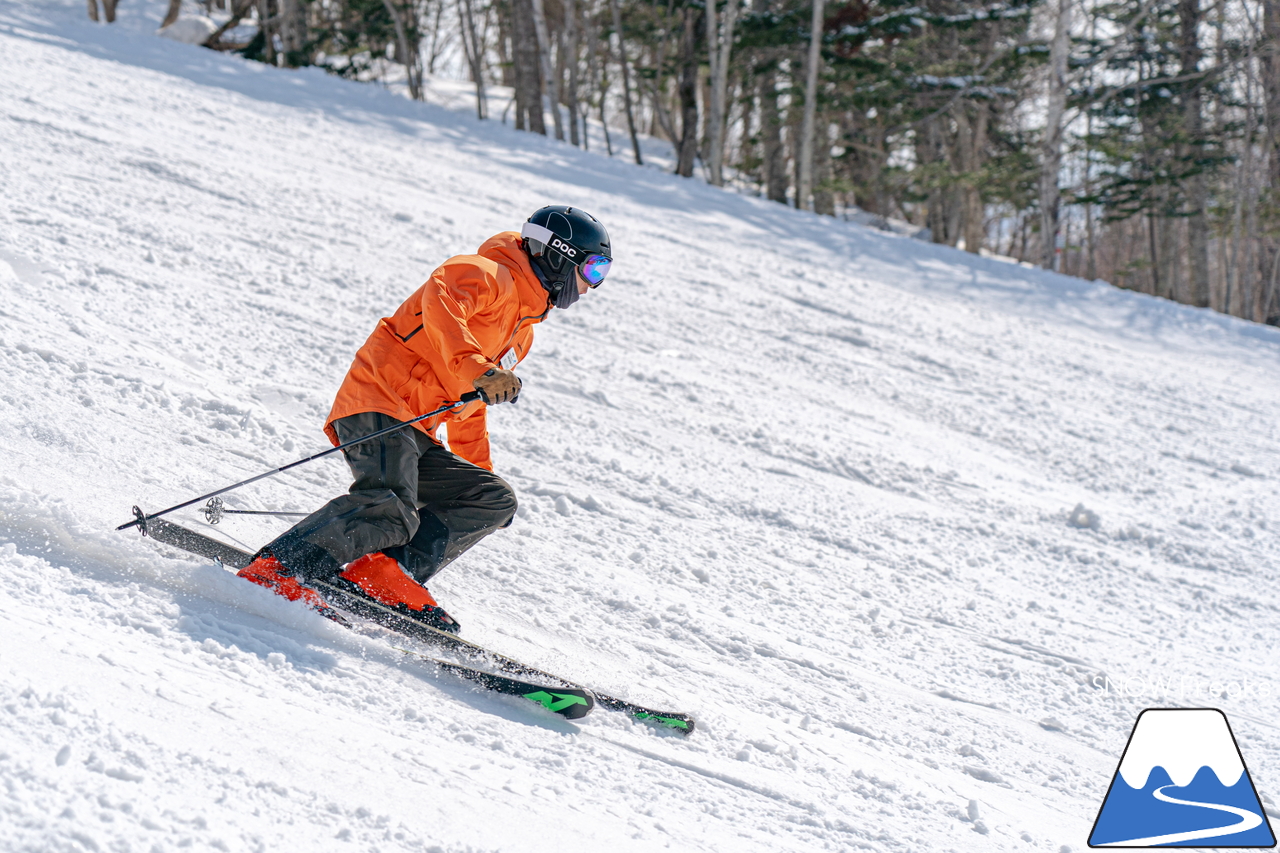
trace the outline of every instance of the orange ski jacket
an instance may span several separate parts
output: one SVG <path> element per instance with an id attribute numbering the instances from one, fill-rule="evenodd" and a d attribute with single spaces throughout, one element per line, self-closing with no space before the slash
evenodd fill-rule
<path id="1" fill-rule="evenodd" d="M 326 421 L 325 432 L 336 446 L 339 442 L 332 424 L 337 419 L 365 412 L 380 412 L 404 422 L 473 391 L 473 380 L 495 366 L 511 368 L 526 356 L 533 341 L 532 325 L 544 319 L 550 308 L 549 296 L 532 269 L 517 232 L 502 232 L 487 240 L 475 254 L 451 257 L 390 317 L 384 317 L 355 356 Z M 484 403 L 478 401 L 413 425 L 434 439 L 440 424 L 447 424 L 449 450 L 478 466 L 492 470 Z"/>

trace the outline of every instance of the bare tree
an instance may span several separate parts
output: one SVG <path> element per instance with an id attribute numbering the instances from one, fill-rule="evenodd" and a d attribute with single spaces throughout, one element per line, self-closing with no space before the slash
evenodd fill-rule
<path id="1" fill-rule="evenodd" d="M 559 102 L 559 87 L 557 78 L 554 74 L 551 59 L 551 42 L 549 38 L 543 0 L 532 0 L 531 4 L 542 74 L 542 97 L 549 105 L 552 112 L 556 139 L 563 141 L 565 137 Z"/>
<path id="2" fill-rule="evenodd" d="M 542 95 L 543 89 L 541 65 L 533 20 L 532 0 L 513 0 L 511 35 L 516 114 L 515 125 L 517 129 L 526 129 L 546 136 Z"/>
<path id="3" fill-rule="evenodd" d="M 834 194 L 830 188 L 832 174 L 831 163 L 832 159 L 831 154 L 830 125 L 826 119 L 820 117 L 816 124 L 814 154 L 814 183 L 812 191 L 813 203 L 813 211 L 821 215 L 834 216 L 836 211 Z"/>
<path id="4" fill-rule="evenodd" d="M 561 65 L 567 73 L 567 83 L 566 104 L 569 113 L 570 127 L 570 143 L 579 147 L 578 61 L 579 46 L 578 39 L 578 14 L 575 0 L 564 0 L 563 7 L 565 20 L 560 55 Z"/>
<path id="5" fill-rule="evenodd" d="M 1262 0 L 1262 48 L 1261 53 L 1262 73 L 1265 92 L 1267 137 L 1270 156 L 1269 169 L 1270 187 L 1280 189 L 1280 0 Z"/>
<path id="6" fill-rule="evenodd" d="M 776 61 L 771 61 L 766 71 L 760 74 L 758 87 L 761 110 L 761 124 L 760 129 L 766 197 L 772 201 L 786 203 L 788 186 L 786 163 L 786 148 L 782 134 L 784 122 L 779 109 L 779 94 L 777 88 L 777 76 Z"/>
<path id="7" fill-rule="evenodd" d="M 160 28 L 162 29 L 171 25 L 177 21 L 181 12 L 182 0 L 170 0 L 167 12 L 161 23 Z M 90 17 L 96 19 L 95 15 L 96 9 L 90 12 Z"/>
<path id="8" fill-rule="evenodd" d="M 817 87 L 823 26 L 823 0 L 812 0 L 812 22 L 806 69 L 805 96 L 799 153 L 797 189 L 795 204 L 797 208 L 809 209 L 813 178 Z"/>
<path id="9" fill-rule="evenodd" d="M 277 64 L 277 60 L 273 27 L 275 23 L 270 11 L 270 0 L 256 0 L 256 12 L 260 31 L 263 41 L 263 56 L 266 62 L 273 65 Z"/>
<path id="10" fill-rule="evenodd" d="M 305 64 L 303 57 L 308 37 L 307 9 L 302 0 L 276 0 L 276 21 L 285 65 L 289 67 Z M 401 35 L 404 25 L 402 20 L 392 12 L 398 36 L 397 59 L 405 64 L 411 93 L 416 92 L 415 100 L 421 100 L 420 73 L 415 77 L 415 71 L 419 66 L 417 56 L 413 57 L 413 62 L 409 61 L 410 47 Z M 390 13 L 390 0 L 384 0 Z"/>
<path id="11" fill-rule="evenodd" d="M 1184 96 L 1184 131 L 1186 139 L 1182 147 L 1182 159 L 1191 172 L 1187 180 L 1188 226 L 1188 249 L 1191 285 L 1187 300 L 1191 304 L 1207 308 L 1210 296 L 1207 207 L 1208 203 L 1208 188 L 1204 174 L 1195 162 L 1203 157 L 1204 144 L 1203 111 L 1200 81 L 1195 80 L 1202 56 L 1198 33 L 1201 17 L 1200 0 L 1180 0 L 1179 7 L 1181 38 L 1180 75 L 1193 78 Z"/>
<path id="12" fill-rule="evenodd" d="M 1047 270 L 1055 267 L 1060 197 L 1059 180 L 1062 158 L 1063 124 L 1068 87 L 1067 74 L 1071 21 L 1074 0 L 1059 0 L 1049 61 L 1047 102 L 1048 111 L 1042 142 L 1039 192 L 1043 251 L 1041 266 Z"/>
<path id="13" fill-rule="evenodd" d="M 618 48 L 618 58 L 623 82 L 625 111 L 636 164 L 643 165 L 642 157 L 635 125 L 627 57 L 623 33 L 621 15 L 618 0 L 609 0 Z M 603 121 L 603 100 L 601 105 Z"/>
<path id="14" fill-rule="evenodd" d="M 117 4 L 118 0 L 101 0 L 103 13 L 106 23 L 114 23 L 116 15 Z M 88 17 L 95 22 L 99 21 L 99 11 L 98 4 L 99 0 L 88 0 Z"/>
<path id="15" fill-rule="evenodd" d="M 436 74 L 436 64 L 451 41 L 450 31 L 442 27 L 446 6 L 444 0 L 436 0 L 431 6 L 425 17 L 429 22 L 429 36 L 425 45 L 425 74 Z M 459 34 L 464 44 L 464 59 L 467 47 L 465 43 L 467 38 L 465 22 L 460 17 L 459 26 Z M 486 40 L 483 29 L 480 34 L 479 43 L 484 44 Z"/>
<path id="16" fill-rule="evenodd" d="M 956 161 L 961 177 L 956 190 L 957 211 L 959 216 L 959 235 L 964 241 L 966 251 L 977 255 L 981 250 L 985 234 L 984 209 L 981 181 L 983 162 L 989 149 L 989 137 L 991 110 L 988 102 L 981 101 L 968 108 L 953 109 L 951 113 L 956 130 L 954 145 Z"/>
<path id="17" fill-rule="evenodd" d="M 762 165 L 766 197 L 770 200 L 786 204 L 788 186 L 785 147 L 782 136 L 783 121 L 779 109 L 778 74 L 778 59 L 773 49 L 766 49 L 763 65 L 757 68 L 757 95 L 760 105 L 760 133 Z M 752 0 L 752 12 L 759 16 L 766 14 L 771 6 L 769 0 Z"/>
<path id="18" fill-rule="evenodd" d="M 601 123 L 604 131 L 608 156 L 612 156 L 612 148 L 608 133 L 608 127 L 604 119 L 604 101 L 607 95 L 607 80 L 602 66 L 608 63 L 601 61 L 601 44 L 597 17 L 589 7 L 584 7 L 585 41 L 587 48 L 587 62 L 585 88 L 587 93 L 582 109 L 583 139 L 583 148 L 589 150 L 590 133 L 589 128 L 590 109 L 593 97 L 599 94 Z M 585 0 L 590 4 L 592 0 Z"/>
<path id="19" fill-rule="evenodd" d="M 476 89 L 476 101 L 477 117 L 482 120 L 487 117 L 487 107 L 485 90 L 483 62 L 484 44 L 477 33 L 474 19 L 473 0 L 458 0 L 458 12 L 464 52 Z"/>
<path id="20" fill-rule="evenodd" d="M 724 13 L 718 26 L 715 0 L 707 0 L 707 32 L 708 54 L 710 61 L 710 95 L 707 119 L 709 156 L 708 161 L 711 184 L 718 186 L 723 185 L 723 164 L 725 127 L 727 107 L 726 101 L 728 77 L 728 68 L 733 42 L 733 34 L 739 0 L 727 0 Z"/>
<path id="21" fill-rule="evenodd" d="M 231 13 L 230 18 L 214 31 L 204 42 L 204 46 L 216 50 L 232 50 L 241 48 L 243 45 L 225 43 L 221 41 L 223 35 L 238 26 L 244 18 L 248 16 L 253 11 L 255 0 L 232 0 Z"/>
<path id="22" fill-rule="evenodd" d="M 692 177 L 698 144 L 698 105 L 697 101 L 698 67 L 697 32 L 698 17 L 697 10 L 691 6 L 685 6 L 682 12 L 683 24 L 681 46 L 681 75 L 678 87 L 681 116 L 681 135 L 678 142 L 676 174 L 685 177 Z"/>
<path id="23" fill-rule="evenodd" d="M 391 18 L 397 39 L 397 57 L 404 66 L 411 98 L 417 101 L 422 101 L 421 61 L 416 42 L 412 44 L 408 37 L 406 23 L 402 16 L 407 11 L 402 8 L 397 9 L 392 0 L 382 0 L 384 7 Z M 286 26 L 282 34 L 282 42 L 287 52 L 293 43 L 294 34 L 292 26 Z M 292 13 L 298 0 L 282 0 L 282 20 L 291 22 L 293 15 L 285 15 L 283 10 L 287 9 Z"/>

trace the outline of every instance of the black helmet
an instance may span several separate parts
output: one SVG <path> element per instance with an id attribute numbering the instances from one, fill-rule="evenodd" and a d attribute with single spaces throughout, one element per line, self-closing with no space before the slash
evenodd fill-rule
<path id="1" fill-rule="evenodd" d="M 582 210 L 565 206 L 554 205 L 541 208 L 529 217 L 521 231 L 525 249 L 553 298 L 558 298 L 575 269 L 591 256 L 598 255 L 611 260 L 611 249 L 609 235 L 601 223 L 594 217 Z M 576 283 L 572 290 L 576 293 Z"/>

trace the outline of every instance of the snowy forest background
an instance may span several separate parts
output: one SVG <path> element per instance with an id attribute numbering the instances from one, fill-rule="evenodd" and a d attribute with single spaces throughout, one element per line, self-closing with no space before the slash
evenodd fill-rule
<path id="1" fill-rule="evenodd" d="M 195 17 L 201 22 L 187 38 L 283 67 L 321 66 L 339 75 L 399 85 L 422 100 L 424 74 L 465 77 L 475 84 L 478 115 L 588 147 L 588 117 L 602 122 L 607 147 L 644 158 L 638 134 L 671 141 L 674 170 L 828 215 L 910 223 L 919 237 L 977 252 L 989 252 L 1260 322 L 1280 324 L 1280 154 L 1280 57 L 1276 53 L 1280 0 L 1011 0 L 1002 3 L 947 0 L 729 0 L 709 5 L 698 0 L 198 0 L 171 0 L 167 24 Z M 88 0 L 90 18 L 111 20 L 117 0 Z M 508 86 L 500 112 L 485 91 Z"/>

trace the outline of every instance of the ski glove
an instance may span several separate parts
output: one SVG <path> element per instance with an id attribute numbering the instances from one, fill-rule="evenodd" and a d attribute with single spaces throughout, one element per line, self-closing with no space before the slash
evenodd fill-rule
<path id="1" fill-rule="evenodd" d="M 473 385 L 480 394 L 483 402 L 489 405 L 506 402 L 516 402 L 522 384 L 520 379 L 513 371 L 500 368 L 492 368 L 474 380 Z"/>

